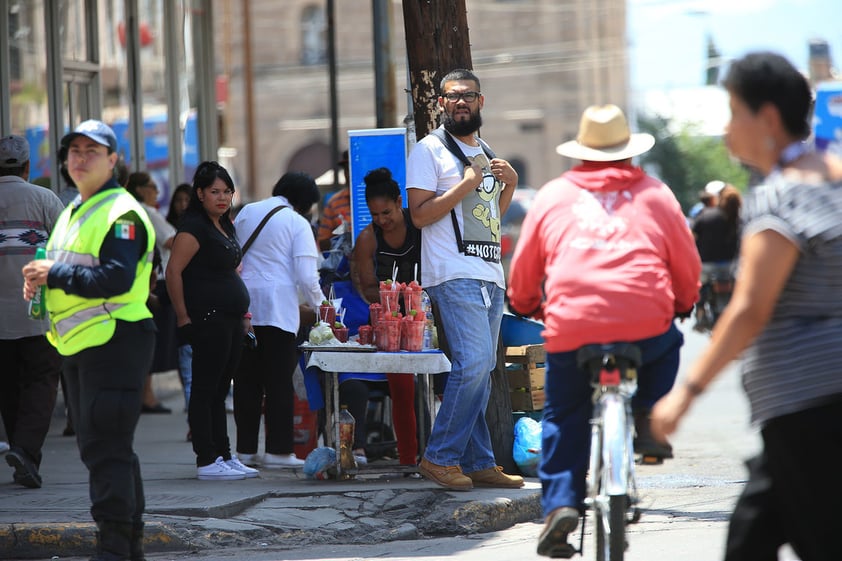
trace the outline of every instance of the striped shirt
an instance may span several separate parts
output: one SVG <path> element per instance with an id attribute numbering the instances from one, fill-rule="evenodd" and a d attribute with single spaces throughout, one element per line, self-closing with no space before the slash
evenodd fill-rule
<path id="1" fill-rule="evenodd" d="M 776 305 L 769 324 L 743 355 L 743 384 L 749 398 L 752 423 L 761 425 L 777 417 L 805 410 L 842 397 L 842 182 L 817 184 L 795 184 L 774 172 L 763 184 L 752 189 L 746 197 L 744 207 L 744 238 L 766 230 L 775 231 L 789 240 L 799 249 L 800 255 Z"/>

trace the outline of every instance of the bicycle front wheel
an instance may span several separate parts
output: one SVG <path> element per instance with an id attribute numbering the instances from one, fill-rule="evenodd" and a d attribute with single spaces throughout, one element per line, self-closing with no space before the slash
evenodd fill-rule
<path id="1" fill-rule="evenodd" d="M 611 495 L 606 507 L 596 514 L 596 548 L 598 561 L 623 561 L 626 547 L 625 524 L 625 516 L 628 499 L 627 495 Z"/>

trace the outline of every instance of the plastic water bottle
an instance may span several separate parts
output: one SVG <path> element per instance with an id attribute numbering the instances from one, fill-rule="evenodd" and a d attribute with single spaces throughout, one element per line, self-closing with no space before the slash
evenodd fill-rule
<path id="1" fill-rule="evenodd" d="M 36 320 L 40 320 L 44 318 L 46 314 L 45 305 L 45 285 L 41 285 L 36 291 L 29 303 L 28 314 L 30 319 Z M 35 258 L 37 260 L 46 258 L 46 253 L 45 248 L 41 247 L 36 249 Z"/>
<path id="2" fill-rule="evenodd" d="M 436 348 L 435 341 L 435 328 L 431 302 L 430 296 L 425 291 L 421 291 L 421 308 L 426 317 L 426 322 L 423 337 L 423 349 L 427 350 Z"/>
<path id="3" fill-rule="evenodd" d="M 355 424 L 355 420 L 353 416 L 348 410 L 347 405 L 341 405 L 340 412 L 337 420 L 339 427 L 339 448 L 340 464 L 342 471 L 342 478 L 348 479 L 354 476 L 350 471 L 357 469 L 357 464 L 353 454 L 353 445 Z"/>

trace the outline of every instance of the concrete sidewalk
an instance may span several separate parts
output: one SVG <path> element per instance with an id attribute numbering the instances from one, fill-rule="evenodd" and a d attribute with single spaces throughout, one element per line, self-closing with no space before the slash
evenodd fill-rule
<path id="1" fill-rule="evenodd" d="M 467 534 L 498 530 L 541 517 L 539 480 L 528 479 L 525 488 L 513 490 L 478 489 L 468 492 L 449 492 L 426 480 L 409 478 L 400 474 L 364 475 L 348 481 L 315 481 L 306 479 L 300 470 L 261 470 L 261 478 L 224 482 L 196 480 L 195 455 L 186 439 L 187 423 L 176 373 L 155 374 L 156 391 L 173 414 L 143 414 L 136 432 L 135 448 L 140 458 L 146 497 L 147 551 L 186 551 L 236 545 L 280 545 L 292 547 L 313 543 L 366 543 L 417 538 L 423 536 Z M 80 460 L 75 438 L 61 436 L 65 423 L 60 393 L 57 411 L 43 450 L 42 489 L 28 489 L 12 483 L 12 469 L 0 462 L 0 559 L 21 559 L 63 557 L 93 553 L 96 530 L 89 513 L 88 472 Z M 235 443 L 233 416 L 229 414 L 229 435 Z"/>

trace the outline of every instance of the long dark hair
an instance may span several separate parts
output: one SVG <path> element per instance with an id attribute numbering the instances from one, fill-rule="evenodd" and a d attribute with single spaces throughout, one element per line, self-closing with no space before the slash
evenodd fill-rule
<path id="1" fill-rule="evenodd" d="M 129 174 L 125 187 L 127 191 L 135 197 L 138 201 L 143 202 L 143 196 L 139 193 L 138 189 L 147 185 L 153 181 L 149 173 L 145 172 L 134 172 Z"/>
<path id="2" fill-rule="evenodd" d="M 190 198 L 192 194 L 192 186 L 188 183 L 182 183 L 177 186 L 172 195 L 166 219 L 172 225 L 177 227 L 181 217 L 174 208 L 173 202 L 177 196 L 183 192 L 189 196 Z"/>
<path id="3" fill-rule="evenodd" d="M 203 161 L 197 168 L 194 174 L 190 201 L 185 213 L 196 213 L 209 218 L 201 202 L 198 197 L 198 189 L 204 190 L 212 185 L 216 179 L 221 179 L 230 190 L 236 191 L 233 180 L 227 170 L 216 161 Z M 220 217 L 220 224 L 225 232 L 230 235 L 234 235 L 235 231 L 230 217 L 231 207 Z"/>

